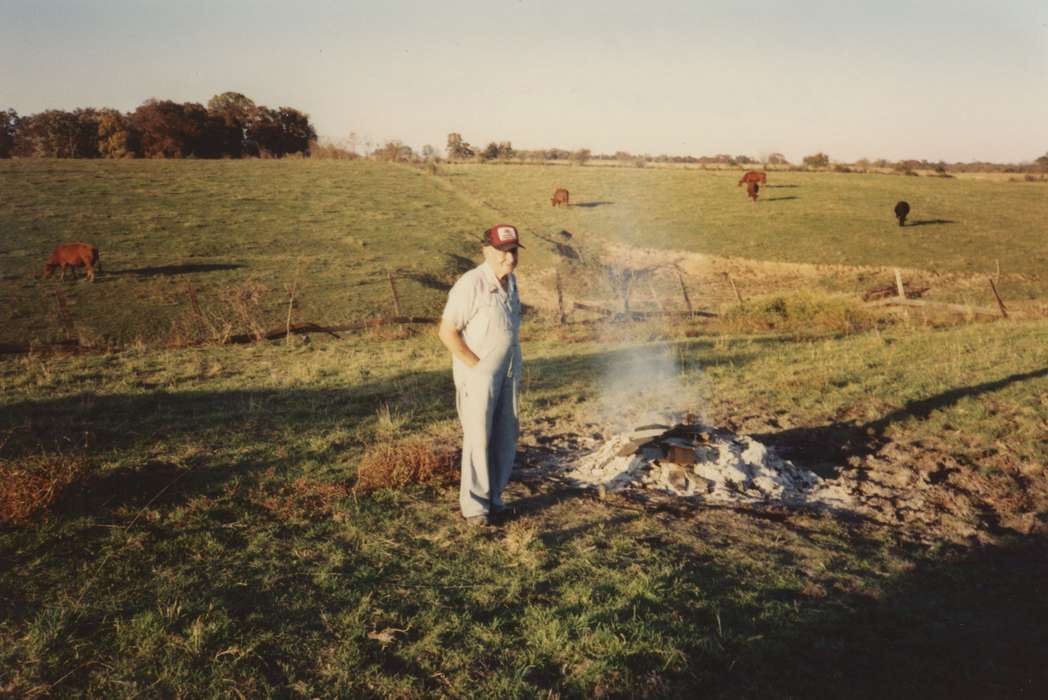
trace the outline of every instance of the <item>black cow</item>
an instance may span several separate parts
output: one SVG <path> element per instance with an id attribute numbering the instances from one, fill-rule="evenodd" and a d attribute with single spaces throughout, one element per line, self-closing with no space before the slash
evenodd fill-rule
<path id="1" fill-rule="evenodd" d="M 894 212 L 900 227 L 905 225 L 905 220 L 910 211 L 910 205 L 905 201 L 900 201 L 895 205 Z"/>

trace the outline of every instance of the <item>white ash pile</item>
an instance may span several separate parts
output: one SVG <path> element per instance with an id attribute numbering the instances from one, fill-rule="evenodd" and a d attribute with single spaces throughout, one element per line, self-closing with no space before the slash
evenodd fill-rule
<path id="1" fill-rule="evenodd" d="M 852 499 L 848 491 L 835 481 L 828 481 L 781 458 L 770 449 L 750 437 L 700 425 L 682 424 L 675 426 L 652 424 L 613 437 L 579 460 L 566 475 L 573 480 L 610 491 L 632 488 L 647 488 L 712 502 L 777 502 L 795 506 L 802 505 L 840 509 L 850 508 Z"/>

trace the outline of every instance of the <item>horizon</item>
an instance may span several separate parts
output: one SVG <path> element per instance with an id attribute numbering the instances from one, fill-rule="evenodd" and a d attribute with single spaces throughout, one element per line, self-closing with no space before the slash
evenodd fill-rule
<path id="1" fill-rule="evenodd" d="M 593 153 L 682 156 L 744 155 L 761 160 L 778 151 L 794 164 L 819 151 L 840 163 L 861 160 L 1029 163 L 1048 151 L 1048 91 L 1041 89 L 1048 77 L 1048 7 L 1026 0 L 1013 0 L 990 7 L 974 2 L 920 4 L 894 0 L 879 5 L 767 2 L 758 11 L 667 2 L 645 6 L 587 1 L 566 6 L 544 0 L 496 3 L 455 0 L 436 6 L 407 0 L 381 6 L 314 1 L 293 8 L 269 1 L 228 3 L 216 8 L 197 0 L 170 7 L 161 2 L 58 0 L 42 7 L 23 0 L 8 0 L 0 36 L 0 62 L 23 67 L 0 86 L 0 106 L 25 115 L 52 109 L 110 107 L 127 113 L 149 98 L 205 103 L 213 95 L 232 90 L 268 106 L 292 106 L 308 114 L 322 141 L 345 143 L 352 131 L 369 150 L 396 139 L 418 151 L 427 144 L 444 153 L 448 133 L 457 132 L 476 148 L 507 140 L 518 150 L 589 148 Z"/>

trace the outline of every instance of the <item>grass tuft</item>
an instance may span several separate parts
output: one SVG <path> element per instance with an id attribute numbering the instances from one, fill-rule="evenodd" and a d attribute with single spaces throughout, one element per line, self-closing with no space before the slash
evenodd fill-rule
<path id="1" fill-rule="evenodd" d="M 402 488 L 411 484 L 438 485 L 449 485 L 455 483 L 459 477 L 459 452 L 449 445 L 435 444 L 430 438 L 414 437 L 404 440 L 380 442 L 367 448 L 360 462 L 357 484 L 353 487 L 354 492 L 364 492 L 387 488 Z"/>
<path id="2" fill-rule="evenodd" d="M 23 458 L 17 463 L 0 462 L 0 523 L 15 524 L 27 521 L 39 512 L 46 511 L 59 495 L 85 471 L 85 461 L 78 456 L 41 454 Z"/>

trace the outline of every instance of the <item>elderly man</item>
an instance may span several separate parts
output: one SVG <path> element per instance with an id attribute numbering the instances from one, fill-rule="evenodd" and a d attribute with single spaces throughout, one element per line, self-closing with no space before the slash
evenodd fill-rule
<path id="1" fill-rule="evenodd" d="M 463 517 L 472 525 L 488 525 L 491 517 L 505 510 L 501 495 L 508 481 L 514 460 L 518 430 L 518 393 L 522 362 L 519 337 L 521 309 L 514 272 L 518 260 L 519 236 L 516 227 L 498 224 L 483 234 L 483 263 L 463 275 L 452 287 L 440 324 L 439 338 L 452 354 L 457 410 L 463 430 L 463 442 L 460 483 L 460 506 Z"/>

